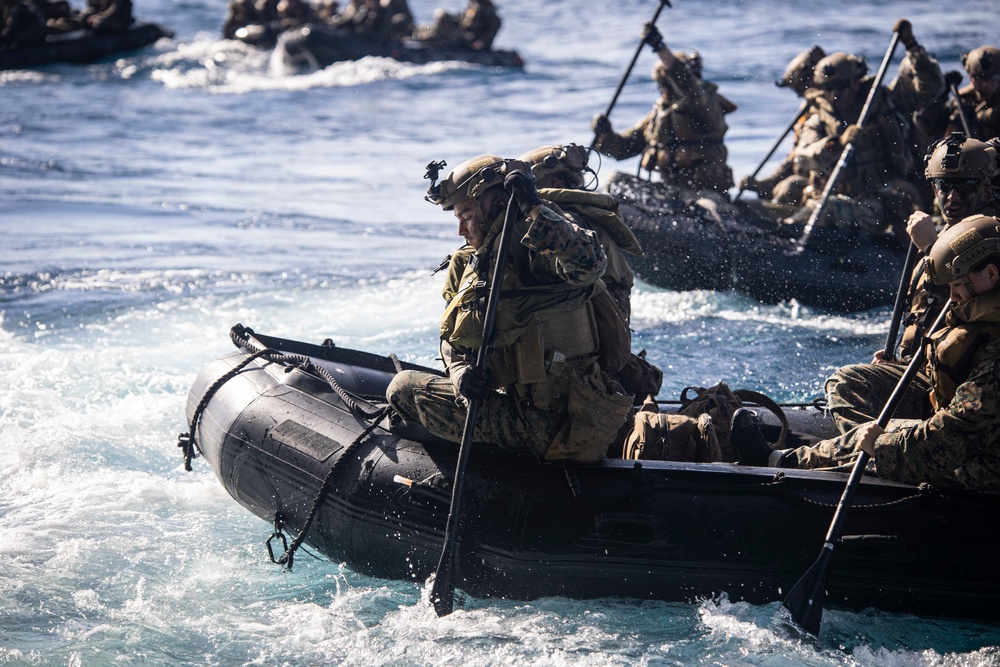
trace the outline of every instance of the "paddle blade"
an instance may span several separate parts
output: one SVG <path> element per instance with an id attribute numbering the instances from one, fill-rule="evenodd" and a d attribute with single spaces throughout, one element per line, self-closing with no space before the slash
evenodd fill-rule
<path id="1" fill-rule="evenodd" d="M 454 586 L 451 575 L 453 565 L 447 565 L 443 567 L 439 566 L 438 570 L 434 577 L 431 588 L 430 599 L 434 608 L 435 612 L 439 618 L 451 614 L 454 609 L 454 603 L 455 599 L 454 590 Z M 451 558 L 446 553 L 445 558 Z"/>
<path id="2" fill-rule="evenodd" d="M 824 549 L 824 553 L 790 590 L 783 603 L 783 607 L 788 610 L 792 622 L 800 629 L 813 636 L 818 636 L 820 630 L 825 594 L 825 583 L 826 563 L 823 557 L 828 551 Z"/>

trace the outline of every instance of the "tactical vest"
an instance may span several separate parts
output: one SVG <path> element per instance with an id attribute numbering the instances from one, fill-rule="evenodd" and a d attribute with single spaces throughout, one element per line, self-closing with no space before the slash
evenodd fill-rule
<path id="1" fill-rule="evenodd" d="M 957 387 L 965 381 L 972 369 L 975 354 L 984 345 L 994 338 L 1000 337 L 1000 321 L 984 321 L 964 322 L 950 312 L 947 318 L 948 325 L 930 336 L 927 341 L 927 373 L 932 382 L 931 403 L 935 411 L 949 404 L 954 397 Z M 1000 301 L 1000 293 L 993 292 L 976 299 L 986 298 L 987 303 Z M 997 318 L 996 310 L 991 317 Z"/>
<path id="2" fill-rule="evenodd" d="M 865 126 L 877 131 L 878 138 L 874 140 L 860 141 L 854 144 L 854 153 L 851 164 L 851 168 L 842 172 L 836 191 L 857 197 L 867 191 L 872 191 L 890 184 L 895 176 L 905 177 L 913 160 L 907 137 L 907 121 L 901 117 L 886 96 L 887 91 L 882 89 L 874 103 Z M 823 126 L 827 137 L 840 137 L 849 124 L 857 123 L 858 115 L 849 110 L 847 120 L 843 119 L 825 97 L 819 97 L 814 100 L 815 117 Z M 858 93 L 859 103 L 866 98 L 873 80 L 869 79 L 863 83 Z"/>
<path id="3" fill-rule="evenodd" d="M 564 284 L 538 284 L 530 280 L 528 249 L 518 244 L 511 248 L 497 308 L 493 347 L 498 352 L 490 357 L 493 386 L 499 388 L 515 383 L 529 385 L 545 381 L 552 364 L 581 364 L 597 355 L 599 340 L 591 299 L 604 286 L 599 282 L 583 287 Z M 454 346 L 475 350 L 481 346 L 486 304 L 492 272 L 487 266 L 495 257 L 493 243 L 487 243 L 466 266 L 457 293 L 446 308 L 442 317 L 440 337 Z M 512 232 L 520 239 L 527 231 L 527 224 L 522 222 Z"/>
<path id="4" fill-rule="evenodd" d="M 701 82 L 702 91 L 675 95 L 669 100 L 661 98 L 654 107 L 644 131 L 646 147 L 642 160 L 643 169 L 669 171 L 674 168 L 688 169 L 705 164 L 726 164 L 728 153 L 722 139 L 728 129 L 725 119 L 726 109 L 735 109 L 733 104 L 717 93 L 717 86 L 710 82 Z"/>

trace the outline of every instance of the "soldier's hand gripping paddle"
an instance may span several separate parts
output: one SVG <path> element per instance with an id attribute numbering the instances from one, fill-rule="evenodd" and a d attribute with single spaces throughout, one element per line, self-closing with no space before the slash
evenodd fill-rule
<path id="1" fill-rule="evenodd" d="M 821 623 L 827 573 L 834 547 L 842 532 L 844 519 L 865 468 L 870 457 L 863 449 L 859 454 L 828 530 L 820 555 L 816 561 L 791 589 L 783 603 L 783 607 L 789 612 L 792 622 L 800 629 L 813 636 L 818 636 Z M 919 370 L 924 358 L 924 346 L 919 347 L 877 419 L 877 424 L 884 429 L 887 425 L 913 378 Z M 932 326 L 928 335 L 940 328 L 953 303 L 948 300 Z"/>

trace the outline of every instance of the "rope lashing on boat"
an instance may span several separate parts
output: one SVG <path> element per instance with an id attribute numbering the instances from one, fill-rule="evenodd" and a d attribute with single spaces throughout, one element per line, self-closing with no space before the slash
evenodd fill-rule
<path id="1" fill-rule="evenodd" d="M 327 494 L 335 475 L 350 455 L 381 422 L 391 409 L 387 406 L 382 408 L 376 413 L 376 417 L 362 433 L 346 448 L 344 452 L 331 467 L 324 479 L 314 499 L 309 513 L 302 527 L 289 546 L 279 524 L 279 516 L 275 521 L 275 530 L 266 542 L 269 555 L 273 563 L 283 565 L 285 570 L 291 571 L 296 551 L 300 548 L 324 498 Z M 282 540 L 284 551 L 281 556 L 275 559 L 270 542 L 277 537 Z"/>
<path id="2" fill-rule="evenodd" d="M 285 365 L 290 369 L 297 368 L 305 372 L 317 375 L 324 379 L 337 394 L 352 413 L 367 420 L 373 419 L 381 410 L 364 400 L 373 410 L 369 412 L 361 408 L 354 396 L 341 387 L 335 377 L 323 367 L 313 364 L 309 357 L 301 355 L 282 352 L 265 348 L 257 341 L 252 338 L 253 330 L 238 324 L 232 327 L 230 334 L 231 339 L 236 347 L 249 350 L 258 350 L 262 348 L 269 353 L 262 356 L 269 361 Z M 247 337 L 240 335 L 244 332 L 250 333 Z"/>
<path id="3" fill-rule="evenodd" d="M 185 471 L 192 471 L 191 461 L 196 457 L 200 449 L 195 438 L 196 430 L 209 401 L 213 396 L 224 384 L 237 375 L 246 367 L 257 359 L 265 356 L 274 351 L 267 349 L 263 349 L 252 354 L 213 383 L 207 390 L 196 408 L 191 421 L 188 432 L 182 433 L 178 436 L 178 447 L 182 448 Z"/>
<path id="4" fill-rule="evenodd" d="M 916 492 L 898 499 L 879 503 L 861 504 L 851 504 L 851 512 L 877 511 L 892 507 L 905 506 L 918 503 L 937 494 L 937 490 L 931 485 L 926 483 L 922 483 L 917 486 Z M 786 488 L 781 495 L 807 505 L 827 509 L 834 509 L 838 506 L 838 502 L 825 502 L 807 498 Z"/>

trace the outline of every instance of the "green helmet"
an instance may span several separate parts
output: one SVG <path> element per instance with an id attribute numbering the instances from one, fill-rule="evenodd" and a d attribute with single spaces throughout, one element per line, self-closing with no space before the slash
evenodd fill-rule
<path id="1" fill-rule="evenodd" d="M 1000 172 L 997 148 L 993 145 L 971 138 L 967 138 L 961 132 L 954 132 L 948 137 L 933 144 L 930 151 L 925 157 L 925 169 L 924 174 L 927 179 L 943 178 L 956 179 L 973 179 L 992 182 Z"/>
<path id="2" fill-rule="evenodd" d="M 813 79 L 815 85 L 820 86 L 831 83 L 847 82 L 859 79 L 867 73 L 868 67 L 863 57 L 840 52 L 836 52 L 823 58 L 816 64 Z"/>
<path id="3" fill-rule="evenodd" d="M 551 187 L 550 182 L 553 177 L 561 177 L 568 187 L 575 188 L 583 187 L 584 181 L 584 172 L 588 170 L 588 149 L 575 143 L 567 145 L 551 145 L 542 147 L 523 154 L 516 159 L 530 165 L 531 171 L 540 187 Z"/>
<path id="4" fill-rule="evenodd" d="M 826 55 L 823 49 L 817 45 L 800 53 L 789 63 L 784 72 L 781 79 L 775 82 L 777 86 L 790 88 L 801 96 L 805 91 L 813 86 L 815 67 Z"/>
<path id="5" fill-rule="evenodd" d="M 466 199 L 478 197 L 494 186 L 502 185 L 505 174 L 505 160 L 497 155 L 484 154 L 465 161 L 452 170 L 440 183 L 435 183 L 435 178 L 431 178 L 432 182 L 425 199 L 440 206 L 446 211 L 452 210 L 457 203 Z"/>
<path id="6" fill-rule="evenodd" d="M 928 253 L 925 268 L 928 278 L 938 285 L 945 285 L 962 278 L 971 296 L 976 294 L 968 277 L 969 272 L 986 260 L 995 257 L 1000 259 L 1000 219 L 992 216 L 976 215 L 965 219 L 943 231 Z"/>
<path id="7" fill-rule="evenodd" d="M 992 46 L 982 46 L 962 55 L 962 64 L 970 76 L 987 77 L 994 75 L 1000 74 L 1000 49 Z"/>

